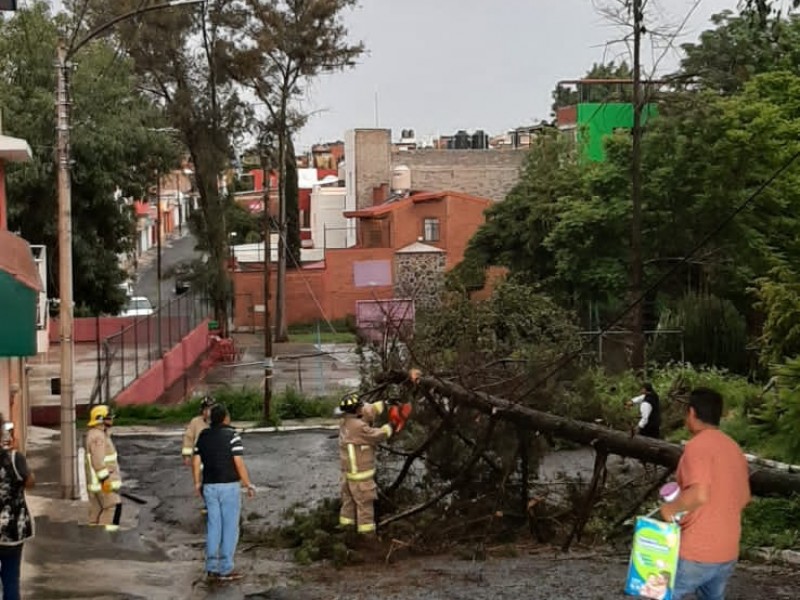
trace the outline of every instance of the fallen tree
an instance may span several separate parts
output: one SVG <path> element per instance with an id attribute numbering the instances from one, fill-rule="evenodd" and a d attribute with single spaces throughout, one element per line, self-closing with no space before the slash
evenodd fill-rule
<path id="1" fill-rule="evenodd" d="M 630 435 L 624 432 L 595 424 L 578 421 L 533 409 L 487 393 L 471 391 L 454 382 L 430 376 L 422 376 L 417 383 L 422 391 L 430 391 L 459 405 L 470 407 L 484 413 L 529 429 L 592 447 L 603 455 L 611 454 L 638 459 L 644 462 L 675 469 L 682 453 L 681 446 L 660 440 Z M 751 462 L 750 482 L 752 494 L 762 496 L 790 496 L 800 493 L 800 473 L 788 472 L 765 466 L 758 462 Z M 380 374 L 375 380 L 393 383 L 401 383 L 408 380 L 407 372 L 395 370 Z"/>

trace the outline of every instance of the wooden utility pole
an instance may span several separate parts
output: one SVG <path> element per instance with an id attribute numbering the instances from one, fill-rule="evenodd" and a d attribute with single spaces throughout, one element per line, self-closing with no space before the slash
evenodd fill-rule
<path id="1" fill-rule="evenodd" d="M 60 307 L 59 332 L 61 359 L 60 371 L 61 399 L 60 417 L 61 435 L 61 454 L 60 485 L 62 498 L 73 499 L 78 498 L 78 470 L 74 389 L 74 330 L 71 192 L 69 134 L 70 130 L 69 97 L 67 72 L 70 58 L 85 45 L 118 23 L 144 13 L 181 6 L 200 4 L 206 0 L 170 0 L 163 3 L 144 6 L 119 15 L 92 30 L 81 40 L 73 42 L 69 49 L 63 39 L 59 39 L 56 56 L 56 157 L 58 209 L 59 279 Z"/>
<path id="2" fill-rule="evenodd" d="M 287 157 L 286 144 L 285 109 L 281 110 L 281 119 L 279 125 L 282 129 L 279 138 L 279 150 L 278 154 L 279 168 L 279 179 L 278 183 L 279 201 L 278 227 L 279 231 L 278 244 L 278 269 L 277 276 L 275 334 L 276 341 L 285 342 L 288 338 L 285 309 L 285 295 L 287 259 L 287 217 L 286 194 L 286 178 L 287 172 L 286 163 Z"/>
<path id="3" fill-rule="evenodd" d="M 263 419 L 265 423 L 269 421 L 271 409 L 273 366 L 272 332 L 270 314 L 271 247 L 271 222 L 269 201 L 270 191 L 270 162 L 267 155 L 267 149 L 262 149 L 263 202 L 264 222 L 263 226 L 264 236 L 264 276 L 263 285 L 264 307 L 264 385 L 263 408 Z"/>
<path id="4" fill-rule="evenodd" d="M 60 377 L 60 436 L 61 458 L 60 480 L 62 498 L 73 499 L 78 498 L 78 471 L 74 387 L 73 288 L 71 194 L 69 136 L 69 99 L 67 79 L 68 62 L 66 44 L 62 39 L 58 41 L 56 66 L 57 85 L 56 102 L 56 130 L 57 136 L 56 151 L 58 203 L 59 285 L 60 302 L 59 311 Z"/>
<path id="5" fill-rule="evenodd" d="M 641 40 L 643 29 L 643 19 L 642 0 L 632 0 L 633 22 L 633 115 L 631 172 L 632 192 L 631 247 L 630 293 L 632 302 L 636 302 L 632 309 L 631 320 L 632 344 L 631 367 L 635 370 L 642 370 L 645 365 L 645 347 L 643 313 L 643 260 L 642 237 L 642 116 L 644 104 L 641 76 Z"/>

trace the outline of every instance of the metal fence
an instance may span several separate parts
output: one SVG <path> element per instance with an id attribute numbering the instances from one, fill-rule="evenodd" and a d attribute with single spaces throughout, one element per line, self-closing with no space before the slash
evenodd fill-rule
<path id="1" fill-rule="evenodd" d="M 149 315 L 136 318 L 133 324 L 122 326 L 119 332 L 104 339 L 101 344 L 96 380 L 90 403 L 103 402 L 107 403 L 144 373 L 212 313 L 210 301 L 205 295 L 186 293 L 169 301 Z"/>

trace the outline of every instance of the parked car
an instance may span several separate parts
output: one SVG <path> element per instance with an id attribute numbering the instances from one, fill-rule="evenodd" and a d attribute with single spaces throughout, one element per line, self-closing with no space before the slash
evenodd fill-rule
<path id="1" fill-rule="evenodd" d="M 145 316 L 153 314 L 154 312 L 153 306 L 147 297 L 138 296 L 130 298 L 120 315 L 124 317 L 134 317 Z"/>
<path id="2" fill-rule="evenodd" d="M 175 285 L 175 295 L 181 295 L 189 291 L 191 286 L 192 269 L 190 264 L 180 264 L 175 267 L 174 273 Z"/>

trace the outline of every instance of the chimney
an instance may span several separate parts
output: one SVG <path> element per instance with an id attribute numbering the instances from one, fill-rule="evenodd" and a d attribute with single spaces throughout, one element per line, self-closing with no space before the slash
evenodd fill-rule
<path id="1" fill-rule="evenodd" d="M 379 205 L 385 202 L 389 197 L 389 183 L 382 183 L 381 185 L 373 188 L 373 205 Z"/>

